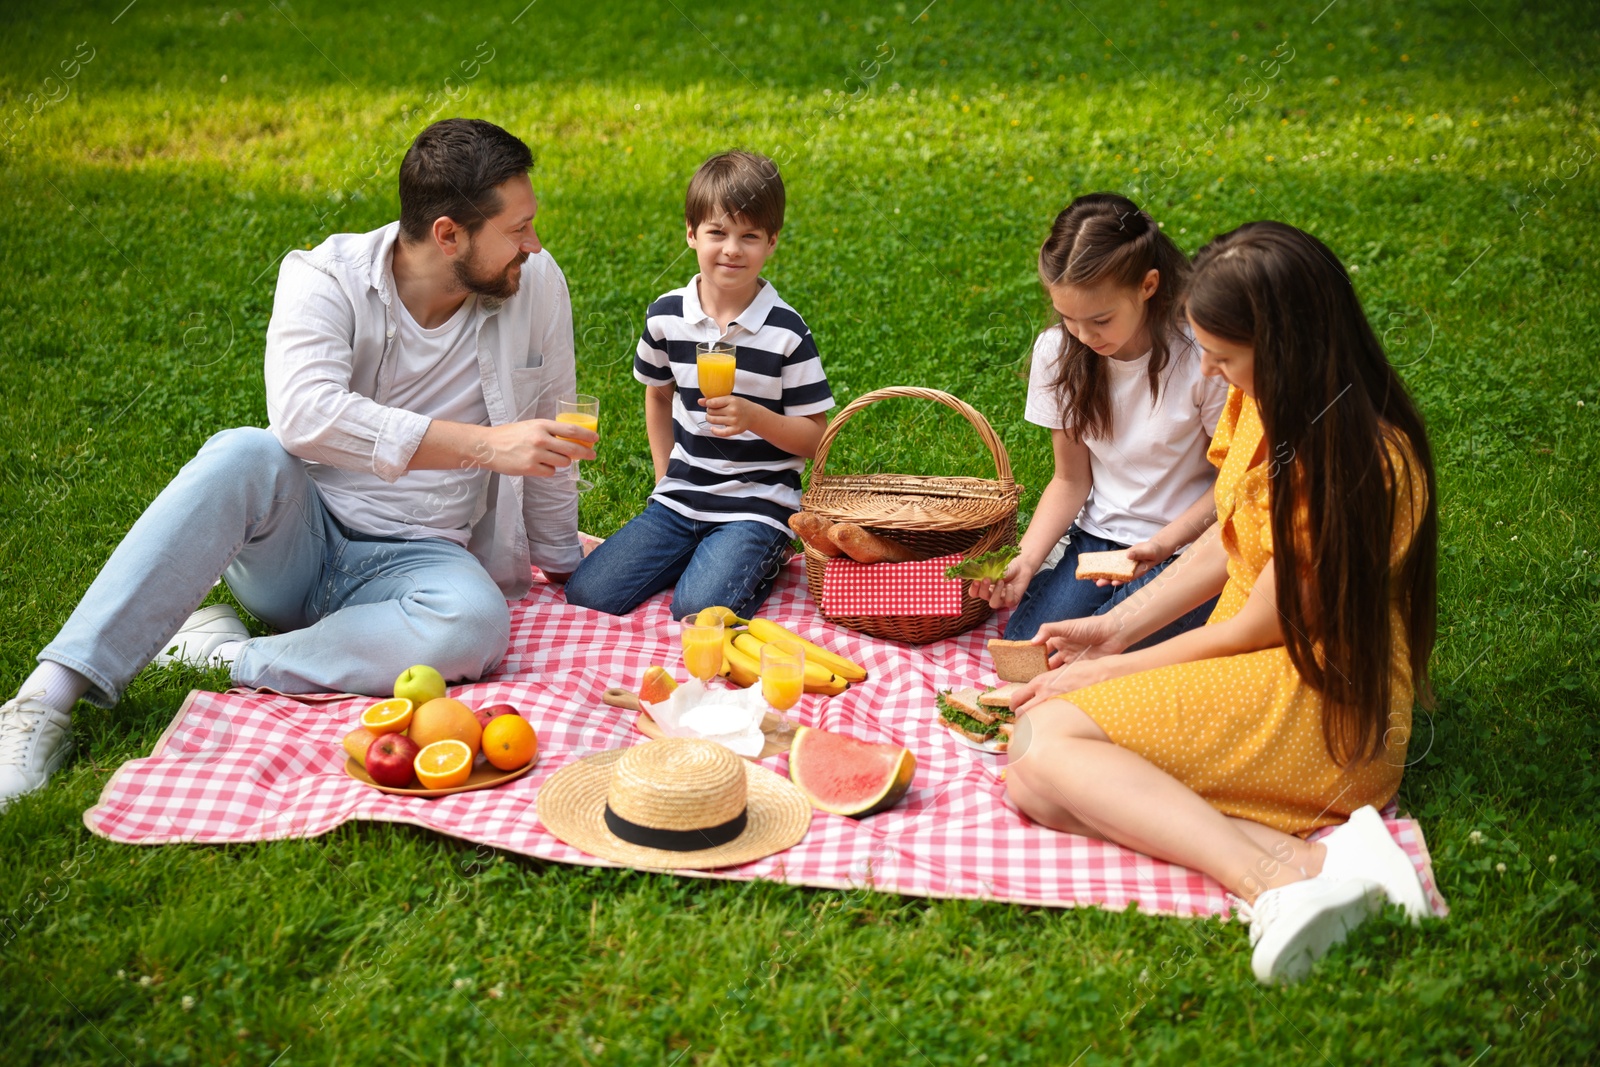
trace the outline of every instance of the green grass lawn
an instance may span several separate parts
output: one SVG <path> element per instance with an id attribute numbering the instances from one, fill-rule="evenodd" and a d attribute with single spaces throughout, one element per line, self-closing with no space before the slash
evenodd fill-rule
<path id="1" fill-rule="evenodd" d="M 147 753 L 190 687 L 226 684 L 221 675 L 147 672 L 114 712 L 77 708 L 78 756 L 48 787 L 0 815 L 0 1042 L 10 1063 L 1114 1063 L 1580 1063 L 1600 1044 L 1597 945 L 1600 549 L 1600 293 L 1596 92 L 1600 26 L 1592 3 L 1375 4 L 1020 2 L 803 5 L 539 3 L 243 4 L 115 0 L 0 12 L 0 249 L 1 682 L 9 696 L 139 511 L 213 431 L 265 421 L 260 354 L 283 251 L 391 220 L 399 155 L 425 122 L 457 113 L 494 119 L 534 146 L 541 234 L 572 282 L 582 388 L 603 398 L 606 436 L 582 522 L 607 535 L 641 507 L 650 467 L 630 355 L 647 301 L 690 276 L 680 216 L 686 178 L 711 151 L 745 145 L 781 161 L 790 217 L 768 276 L 811 323 L 840 402 L 890 383 L 946 388 L 983 410 L 1004 437 L 1030 509 L 1050 470 L 1046 434 L 1022 421 L 1026 351 L 1048 313 L 1032 263 L 1053 214 L 1074 195 L 1107 188 L 1138 197 L 1186 250 L 1247 219 L 1277 217 L 1317 233 L 1341 255 L 1431 425 L 1441 492 L 1439 706 L 1419 721 L 1400 801 L 1422 820 L 1452 917 L 1414 930 L 1391 917 L 1365 925 L 1297 988 L 1265 991 L 1251 979 L 1245 934 L 1218 924 L 705 881 L 538 864 L 408 828 L 350 824 L 320 839 L 234 848 L 117 846 L 89 835 L 79 818 L 118 763 Z M 988 462 L 961 421 L 900 402 L 853 421 L 829 466 L 981 475 Z"/>

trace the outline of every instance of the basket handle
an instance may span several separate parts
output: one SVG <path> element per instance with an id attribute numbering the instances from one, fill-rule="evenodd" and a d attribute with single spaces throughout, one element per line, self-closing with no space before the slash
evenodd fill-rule
<path id="1" fill-rule="evenodd" d="M 827 456 L 832 442 L 844 424 L 864 408 L 884 400 L 900 398 L 928 400 L 942 404 L 961 414 L 976 430 L 994 460 L 997 478 L 1004 489 L 1010 490 L 1014 483 L 1007 451 L 990 424 L 981 413 L 961 399 L 943 391 L 923 387 L 895 386 L 872 391 L 858 397 L 841 410 L 829 423 L 818 445 L 813 461 L 812 478 L 823 475 Z"/>

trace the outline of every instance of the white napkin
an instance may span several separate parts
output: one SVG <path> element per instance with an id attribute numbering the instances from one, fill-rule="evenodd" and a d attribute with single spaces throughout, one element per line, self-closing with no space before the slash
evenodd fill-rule
<path id="1" fill-rule="evenodd" d="M 673 691 L 667 702 L 658 704 L 641 703 L 666 736 L 711 740 L 742 756 L 758 756 L 764 746 L 765 739 L 760 726 L 768 707 L 757 685 L 748 689 L 710 690 L 700 680 L 692 678 Z"/>

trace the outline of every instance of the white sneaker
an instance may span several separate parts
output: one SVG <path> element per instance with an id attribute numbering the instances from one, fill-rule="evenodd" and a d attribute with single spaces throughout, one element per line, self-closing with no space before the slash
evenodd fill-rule
<path id="1" fill-rule="evenodd" d="M 63 712 L 42 703 L 33 696 L 19 695 L 0 707 L 0 812 L 16 797 L 43 787 L 51 774 L 60 767 L 72 750 L 71 719 L 70 712 Z"/>
<path id="2" fill-rule="evenodd" d="M 1351 814 L 1349 820 L 1322 839 L 1327 851 L 1320 876 L 1337 880 L 1374 882 L 1382 886 L 1389 901 L 1402 907 L 1414 925 L 1433 914 L 1422 884 L 1410 859 L 1389 833 L 1381 817 L 1372 806 L 1364 806 Z"/>
<path id="3" fill-rule="evenodd" d="M 1265 891 L 1254 902 L 1241 908 L 1241 916 L 1251 923 L 1250 938 L 1254 949 L 1252 964 L 1255 976 L 1264 983 L 1297 981 L 1309 971 L 1313 963 L 1332 946 L 1343 941 L 1349 931 L 1383 908 L 1383 887 L 1371 882 L 1339 881 L 1320 876 Z"/>
<path id="4" fill-rule="evenodd" d="M 249 640 L 250 634 L 231 605 L 216 604 L 202 608 L 191 615 L 167 644 L 153 659 L 152 663 L 159 666 L 178 663 L 199 667 L 216 666 L 230 661 L 215 655 L 218 647 L 228 643 Z"/>

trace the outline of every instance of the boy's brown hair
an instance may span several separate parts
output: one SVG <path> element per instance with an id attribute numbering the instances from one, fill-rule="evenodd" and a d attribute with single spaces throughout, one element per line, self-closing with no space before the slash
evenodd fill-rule
<path id="1" fill-rule="evenodd" d="M 699 167 L 689 183 L 685 205 L 685 220 L 690 229 L 697 229 L 701 223 L 725 213 L 741 217 L 774 237 L 782 228 L 785 208 L 785 189 L 776 164 L 768 157 L 747 151 L 735 150 L 713 155 Z"/>

